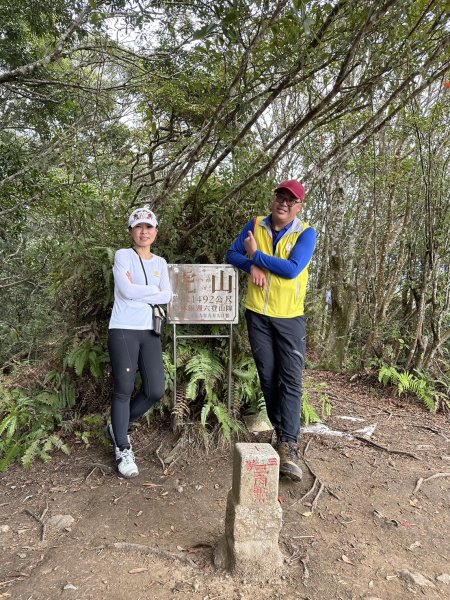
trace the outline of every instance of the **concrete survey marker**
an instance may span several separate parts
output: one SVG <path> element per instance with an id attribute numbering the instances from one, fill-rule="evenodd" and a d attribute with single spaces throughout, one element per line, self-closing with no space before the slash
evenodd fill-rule
<path id="1" fill-rule="evenodd" d="M 234 448 L 233 459 L 233 477 L 232 488 L 228 494 L 225 521 L 225 533 L 216 547 L 214 558 L 215 565 L 219 568 L 229 570 L 236 574 L 263 580 L 271 577 L 279 571 L 282 564 L 282 555 L 278 546 L 279 535 L 282 524 L 282 511 L 278 500 L 279 456 L 270 444 L 248 443 L 237 443 Z"/>

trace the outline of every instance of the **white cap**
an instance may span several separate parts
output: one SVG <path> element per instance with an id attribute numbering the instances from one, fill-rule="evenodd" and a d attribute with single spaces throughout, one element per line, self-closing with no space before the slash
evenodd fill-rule
<path id="1" fill-rule="evenodd" d="M 148 205 L 145 205 L 142 207 L 134 210 L 131 214 L 129 218 L 129 227 L 132 228 L 141 223 L 148 223 L 154 227 L 158 227 L 158 222 L 155 214 L 153 213 Z"/>

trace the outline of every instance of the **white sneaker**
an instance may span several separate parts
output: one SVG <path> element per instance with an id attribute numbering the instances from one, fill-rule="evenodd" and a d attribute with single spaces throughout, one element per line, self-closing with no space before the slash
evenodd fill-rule
<path id="1" fill-rule="evenodd" d="M 123 450 L 118 449 L 120 448 L 115 447 L 115 451 L 118 470 L 120 474 L 127 478 L 136 477 L 139 473 L 137 466 L 134 459 L 134 454 L 132 450 L 126 448 Z"/>

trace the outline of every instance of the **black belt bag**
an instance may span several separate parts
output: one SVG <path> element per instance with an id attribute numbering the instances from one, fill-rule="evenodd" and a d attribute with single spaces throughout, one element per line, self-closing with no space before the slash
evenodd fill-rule
<path id="1" fill-rule="evenodd" d="M 154 304 L 155 305 L 149 304 L 152 309 L 153 314 L 152 319 L 153 330 L 155 334 L 159 336 L 163 336 L 165 327 L 167 321 L 164 309 L 160 305 Z M 141 257 L 133 247 L 133 249 L 137 254 L 140 261 L 143 271 L 146 285 L 148 285 L 147 275 Z"/>
<path id="2" fill-rule="evenodd" d="M 165 327 L 167 321 L 164 309 L 160 305 L 154 304 L 156 305 L 150 305 L 153 311 L 153 318 L 152 320 L 154 333 L 159 336 L 163 336 Z"/>

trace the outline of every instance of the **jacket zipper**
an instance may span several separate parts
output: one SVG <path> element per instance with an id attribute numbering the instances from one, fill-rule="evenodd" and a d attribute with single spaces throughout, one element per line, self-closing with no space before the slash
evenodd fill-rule
<path id="1" fill-rule="evenodd" d="M 263 314 L 266 314 L 267 310 L 267 304 L 268 306 L 270 288 L 272 276 L 272 273 L 270 273 L 268 278 L 268 282 L 267 287 L 265 301 L 264 300 Z"/>
<path id="2" fill-rule="evenodd" d="M 263 309 L 263 314 L 267 314 L 267 309 L 269 298 L 271 282 L 273 274 L 270 272 L 269 274 L 266 293 Z M 274 254 L 272 251 L 272 256 L 276 256 L 279 255 L 278 250 L 278 245 L 277 243 L 277 247 Z M 270 232 L 271 234 L 272 236 L 272 232 Z"/>

